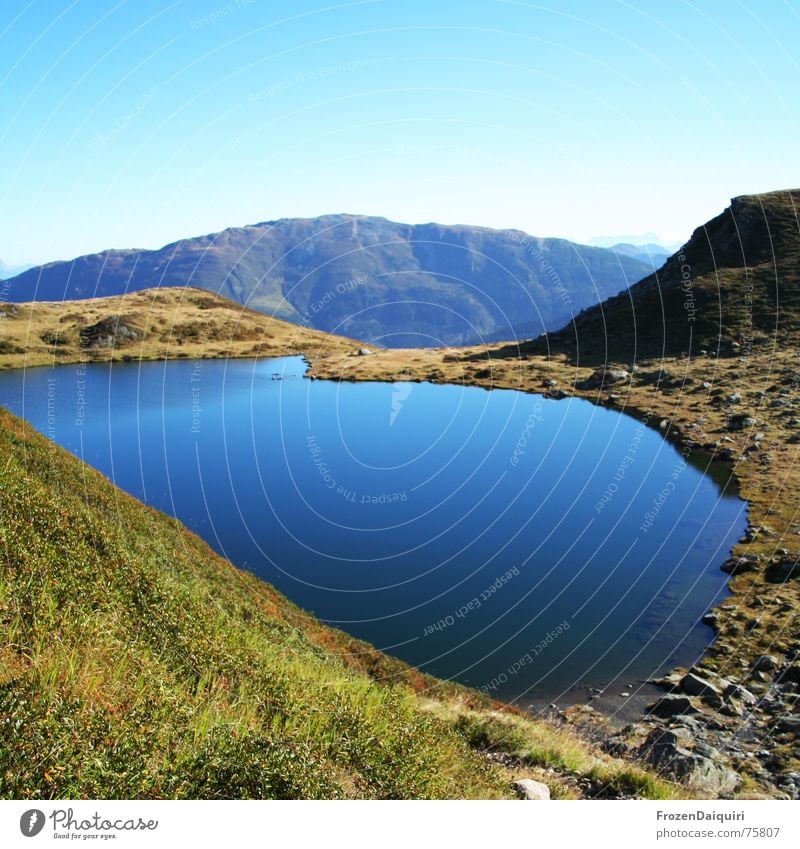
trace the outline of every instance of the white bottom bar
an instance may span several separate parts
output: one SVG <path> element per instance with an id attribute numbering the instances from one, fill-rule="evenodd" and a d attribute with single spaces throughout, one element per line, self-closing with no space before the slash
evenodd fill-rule
<path id="1" fill-rule="evenodd" d="M 0 847 L 20 847 L 82 845 L 176 849 L 193 846 L 233 848 L 318 846 L 327 849 L 367 849 L 402 847 L 509 847 L 615 847 L 677 847 L 702 845 L 771 847 L 800 846 L 800 807 L 784 801 L 708 802 L 596 801 L 510 802 L 223 802 L 81 801 L 74 802 L 2 801 L 0 805 Z"/>

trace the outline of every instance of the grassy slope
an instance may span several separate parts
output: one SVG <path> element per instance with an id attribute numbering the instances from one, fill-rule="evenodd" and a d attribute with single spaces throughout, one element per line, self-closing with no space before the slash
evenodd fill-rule
<path id="1" fill-rule="evenodd" d="M 251 311 L 232 301 L 194 288 L 153 289 L 102 299 L 48 303 L 0 304 L 0 369 L 84 361 L 88 362 L 131 359 L 142 360 L 174 358 L 281 356 L 302 351 L 312 360 L 318 355 L 352 352 L 360 343 L 281 321 Z M 113 346 L 108 347 L 98 344 L 108 333 L 99 330 L 82 339 L 81 335 L 105 320 L 115 330 Z M 123 336 L 118 325 L 122 325 L 136 335 Z"/>
<path id="2" fill-rule="evenodd" d="M 548 781 L 556 797 L 621 793 L 663 797 L 680 792 L 646 772 L 598 752 L 571 732 L 503 710 L 468 690 L 431 679 L 308 617 L 262 581 L 231 566 L 175 521 L 141 504 L 8 413 L 0 411 L 0 778 L 0 798 L 106 797 L 195 798 L 280 797 L 495 797 L 510 796 L 510 779 L 523 774 Z M 478 748 L 513 752 L 505 767 L 493 765 Z"/>

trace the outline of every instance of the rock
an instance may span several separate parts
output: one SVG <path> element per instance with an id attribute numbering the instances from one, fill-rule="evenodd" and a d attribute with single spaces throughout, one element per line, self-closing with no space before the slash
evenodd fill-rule
<path id="1" fill-rule="evenodd" d="M 741 685 L 731 684 L 723 690 L 723 696 L 727 699 L 737 699 L 747 705 L 754 705 L 758 700 L 754 694 Z"/>
<path id="2" fill-rule="evenodd" d="M 682 763 L 678 761 L 678 768 L 683 771 L 689 788 L 697 790 L 715 797 L 720 797 L 730 795 L 739 787 L 741 780 L 738 774 L 733 770 L 717 760 L 699 755 L 687 757 Z M 680 777 L 676 769 L 676 774 Z"/>
<path id="3" fill-rule="evenodd" d="M 784 557 L 776 563 L 770 565 L 765 574 L 766 579 L 771 583 L 782 583 L 791 580 L 800 578 L 800 560 L 795 554 L 794 556 Z"/>
<path id="4" fill-rule="evenodd" d="M 366 348 L 362 347 L 357 349 L 356 354 L 358 356 L 367 356 L 372 354 L 373 352 Z"/>
<path id="5" fill-rule="evenodd" d="M 712 383 L 711 383 L 707 381 L 703 381 L 701 384 L 701 388 L 705 390 L 708 390 L 712 388 Z"/>
<path id="6" fill-rule="evenodd" d="M 748 572 L 757 571 L 759 567 L 759 560 L 758 556 L 747 555 L 740 557 L 736 557 L 730 558 L 724 562 L 720 568 L 723 572 L 733 575 Z"/>
<path id="7" fill-rule="evenodd" d="M 648 763 L 655 767 L 660 767 L 674 756 L 677 751 L 690 748 L 693 744 L 692 735 L 688 729 L 678 728 L 665 730 L 657 728 L 648 736 L 642 748 L 642 753 L 646 756 Z"/>
<path id="8" fill-rule="evenodd" d="M 757 672 L 768 672 L 776 669 L 779 665 L 778 659 L 773 655 L 767 655 L 760 655 L 753 664 L 752 669 Z"/>
<path id="9" fill-rule="evenodd" d="M 690 671 L 681 681 L 680 687 L 683 692 L 689 695 L 702 697 L 712 695 L 721 696 L 721 689 L 710 682 L 710 681 Z"/>
<path id="10" fill-rule="evenodd" d="M 667 718 L 684 714 L 696 713 L 698 709 L 687 696 L 670 694 L 662 697 L 648 707 L 648 711 L 652 714 L 663 718 Z"/>
<path id="11" fill-rule="evenodd" d="M 551 800 L 550 791 L 546 784 L 530 779 L 521 779 L 513 782 L 513 786 L 519 797 L 526 800 Z"/>
<path id="12" fill-rule="evenodd" d="M 726 399 L 728 403 L 733 404 L 737 404 L 741 402 L 742 398 L 741 393 L 736 392 L 728 395 Z"/>
<path id="13" fill-rule="evenodd" d="M 94 324 L 80 329 L 79 338 L 81 347 L 90 349 L 119 347 L 140 339 L 141 335 L 138 331 L 128 326 L 120 315 L 110 315 Z"/>
<path id="14" fill-rule="evenodd" d="M 693 735 L 688 729 L 677 728 L 665 730 L 656 729 L 651 733 L 640 750 L 640 754 L 653 766 L 687 785 L 693 789 L 701 790 L 705 794 L 716 796 L 727 795 L 736 790 L 740 781 L 739 776 L 724 763 L 720 752 L 707 744 L 702 743 L 695 745 Z"/>
<path id="15" fill-rule="evenodd" d="M 544 386 L 551 388 L 557 387 L 558 383 L 559 382 L 553 379 L 547 379 L 543 381 Z"/>
<path id="16" fill-rule="evenodd" d="M 747 414 L 736 414 L 731 416 L 728 422 L 727 429 L 730 431 L 740 431 L 755 427 L 758 423 L 757 419 Z"/>
<path id="17" fill-rule="evenodd" d="M 788 682 L 800 684 L 800 664 L 794 663 L 784 669 L 780 674 L 779 678 L 780 682 Z"/>
<path id="18" fill-rule="evenodd" d="M 797 734 L 800 729 L 800 715 L 789 715 L 781 718 L 777 723 L 777 728 L 780 732 Z"/>
<path id="19" fill-rule="evenodd" d="M 773 537 L 776 535 L 773 529 L 766 525 L 751 525 L 747 528 L 746 535 L 748 541 L 752 541 L 760 536 Z"/>
<path id="20" fill-rule="evenodd" d="M 610 385 L 630 380 L 630 374 L 627 370 L 621 369 L 605 369 L 601 368 L 592 373 L 588 378 L 577 385 L 578 389 L 591 389 L 600 388 L 605 385 Z"/>

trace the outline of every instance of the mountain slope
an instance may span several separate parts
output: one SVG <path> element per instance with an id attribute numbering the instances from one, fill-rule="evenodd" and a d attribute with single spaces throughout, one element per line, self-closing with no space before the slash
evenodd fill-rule
<path id="1" fill-rule="evenodd" d="M 387 347 L 413 346 L 420 347 L 528 337 L 560 327 L 576 312 L 624 289 L 653 269 L 642 261 L 558 239 L 538 239 L 517 231 L 497 231 L 479 227 L 398 224 L 381 218 L 333 214 L 315 219 L 284 219 L 176 242 L 156 251 L 114 250 L 30 269 L 7 283 L 8 299 L 17 302 L 109 296 L 156 286 L 191 286 L 209 290 L 275 317 Z"/>
<path id="2" fill-rule="evenodd" d="M 800 341 L 800 190 L 790 190 L 733 198 L 725 212 L 695 230 L 689 241 L 659 270 L 625 292 L 583 312 L 566 328 L 522 347 L 528 352 L 565 352 L 578 362 L 589 364 L 613 360 L 629 362 L 636 358 L 695 355 L 704 350 L 723 356 L 771 346 L 778 334 L 784 345 Z"/>

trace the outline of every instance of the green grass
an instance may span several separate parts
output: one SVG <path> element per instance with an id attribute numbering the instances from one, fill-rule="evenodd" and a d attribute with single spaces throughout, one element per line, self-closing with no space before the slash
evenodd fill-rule
<path id="1" fill-rule="evenodd" d="M 0 798 L 494 798 L 511 797 L 511 773 L 489 763 L 466 718 L 492 707 L 477 693 L 427 677 L 306 615 L 265 583 L 232 567 L 177 522 L 143 505 L 0 409 Z M 533 764 L 536 740 L 550 737 L 555 761 L 578 774 L 589 762 L 570 764 L 566 750 L 579 744 L 548 726 L 519 717 L 513 747 L 529 752 Z M 607 768 L 621 774 L 629 765 L 619 762 Z"/>
<path id="2" fill-rule="evenodd" d="M 596 795 L 615 797 L 621 796 L 657 799 L 677 798 L 677 787 L 658 778 L 650 771 L 602 754 L 569 732 L 544 725 L 536 726 L 524 718 L 492 712 L 471 711 L 458 716 L 454 725 L 475 748 L 505 752 L 518 760 L 521 764 L 555 771 L 563 777 L 590 780 L 596 787 Z"/>

